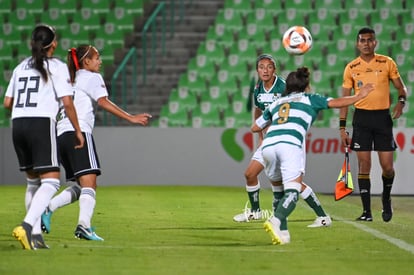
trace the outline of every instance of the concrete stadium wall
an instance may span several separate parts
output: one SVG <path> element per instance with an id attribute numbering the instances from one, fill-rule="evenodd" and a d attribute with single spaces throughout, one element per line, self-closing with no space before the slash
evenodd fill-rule
<path id="1" fill-rule="evenodd" d="M 245 183 L 243 173 L 249 162 L 252 154 L 252 136 L 248 129 L 203 128 L 205 129 L 179 128 L 164 129 L 135 127 L 96 127 L 94 134 L 103 172 L 98 181 L 98 185 L 192 185 L 235 186 L 244 187 Z M 313 128 L 307 138 L 307 166 L 305 180 L 316 192 L 325 193 L 332 193 L 343 161 L 343 152 L 339 144 L 339 135 L 337 129 L 325 129 Z M 414 129 L 401 129 L 396 128 L 394 132 L 400 148 L 395 155 L 396 178 L 392 194 L 410 195 L 414 194 L 414 188 L 410 174 L 414 161 Z M 0 128 L 0 185 L 6 185 L 25 184 L 25 176 L 19 170 L 11 139 L 11 128 Z M 373 170 L 371 176 L 374 195 L 382 192 L 381 172 L 376 154 L 373 154 Z M 354 184 L 358 193 L 356 175 L 357 163 L 355 153 L 351 153 L 351 165 Z M 265 176 L 261 175 L 262 187 L 269 187 Z"/>

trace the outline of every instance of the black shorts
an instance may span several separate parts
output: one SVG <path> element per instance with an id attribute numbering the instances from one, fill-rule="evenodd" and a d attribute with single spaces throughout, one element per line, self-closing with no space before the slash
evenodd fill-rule
<path id="1" fill-rule="evenodd" d="M 355 151 L 395 151 L 397 147 L 393 135 L 393 122 L 389 110 L 366 110 L 356 109 L 354 115 L 352 124 L 353 126 L 351 149 Z"/>
<path id="2" fill-rule="evenodd" d="M 69 181 L 74 181 L 78 178 L 83 175 L 91 174 L 95 174 L 99 176 L 101 174 L 100 165 L 98 157 L 96 150 L 95 143 L 92 134 L 88 133 L 82 133 L 85 139 L 85 143 L 83 147 L 79 149 L 75 149 L 76 141 L 75 132 L 66 132 L 57 137 L 60 154 L 60 159 L 65 170 L 66 178 Z"/>
<path id="3" fill-rule="evenodd" d="M 58 151 L 56 139 L 56 123 L 49 118 L 37 117 L 29 117 L 27 118 L 15 118 L 12 122 L 12 137 L 19 164 L 19 169 L 22 171 L 32 170 L 36 172 L 43 173 L 47 172 L 60 171 L 60 166 L 58 156 Z"/>

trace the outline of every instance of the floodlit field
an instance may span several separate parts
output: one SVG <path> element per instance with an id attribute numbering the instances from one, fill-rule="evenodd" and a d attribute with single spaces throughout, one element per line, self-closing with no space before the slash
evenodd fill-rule
<path id="1" fill-rule="evenodd" d="M 381 218 L 380 197 L 373 197 L 374 221 L 370 223 L 353 221 L 361 212 L 359 196 L 354 196 L 335 202 L 332 195 L 319 195 L 322 203 L 334 221 L 331 228 L 306 228 L 316 217 L 302 199 L 288 221 L 292 241 L 289 245 L 273 246 L 269 237 L 262 227 L 263 222 L 256 222 L 239 224 L 232 221 L 233 216 L 242 210 L 247 199 L 244 188 L 212 187 L 139 186 L 117 187 L 99 187 L 97 195 L 97 204 L 93 221 L 97 234 L 104 238 L 105 242 L 95 242 L 75 239 L 73 233 L 77 221 L 78 207 L 77 203 L 58 210 L 52 216 L 52 230 L 45 238 L 51 250 L 23 251 L 20 245 L 11 235 L 14 226 L 20 223 L 24 215 L 24 187 L 0 186 L 0 274 L 52 274 L 56 275 L 77 274 L 251 274 L 411 274 L 414 267 L 414 197 L 393 197 L 394 217 L 390 223 L 384 223 Z M 270 190 L 262 190 L 261 199 L 263 208 L 271 208 L 271 195 Z"/>

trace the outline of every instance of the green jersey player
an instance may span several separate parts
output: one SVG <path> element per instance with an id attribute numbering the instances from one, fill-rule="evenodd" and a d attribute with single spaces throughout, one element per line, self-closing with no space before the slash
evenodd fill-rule
<path id="1" fill-rule="evenodd" d="M 319 111 L 330 108 L 338 108 L 350 105 L 367 96 L 373 89 L 373 84 L 368 84 L 363 86 L 357 95 L 334 99 L 315 94 L 308 94 L 310 73 L 307 67 L 303 67 L 289 74 L 286 80 L 286 95 L 278 99 L 273 103 L 264 111 L 263 115 L 256 120 L 252 127 L 252 132 L 260 132 L 264 129 L 268 129 L 261 146 L 262 156 L 265 161 L 265 173 L 273 185 L 282 186 L 281 197 L 278 203 L 274 207 L 274 214 L 264 223 L 264 228 L 271 236 L 273 244 L 285 244 L 290 242 L 290 236 L 287 225 L 287 218 L 295 208 L 298 196 L 302 189 L 302 181 L 305 171 L 305 154 L 304 146 L 307 132 L 315 119 Z"/>
<path id="2" fill-rule="evenodd" d="M 254 116 L 255 120 L 260 117 L 265 109 L 284 93 L 285 89 L 285 80 L 276 74 L 276 63 L 274 58 L 268 54 L 263 54 L 257 57 L 256 64 L 256 69 L 258 74 L 259 80 L 254 90 L 253 95 L 255 107 Z M 268 211 L 262 211 L 260 207 L 259 193 L 260 189 L 260 184 L 258 176 L 265 166 L 260 147 L 265 130 L 258 132 L 258 145 L 244 174 L 246 181 L 246 189 L 251 208 L 247 208 L 247 203 L 243 212 L 234 216 L 233 220 L 237 222 L 248 222 L 252 220 L 260 220 L 269 216 Z M 303 182 L 301 192 L 301 196 L 315 212 L 317 216 L 316 220 L 308 227 L 317 227 L 330 226 L 332 221 L 330 217 L 326 214 L 312 189 Z M 272 186 L 272 190 L 274 195 L 273 207 L 280 199 L 282 186 Z"/>

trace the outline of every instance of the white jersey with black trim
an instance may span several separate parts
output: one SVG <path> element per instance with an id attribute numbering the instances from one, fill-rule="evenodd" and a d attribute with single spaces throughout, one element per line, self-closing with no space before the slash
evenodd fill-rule
<path id="1" fill-rule="evenodd" d="M 56 58 L 49 58 L 44 62 L 44 66 L 48 72 L 48 80 L 46 83 L 40 73 L 31 65 L 33 60 L 30 56 L 17 65 L 13 72 L 11 79 L 6 91 L 6 96 L 13 98 L 13 102 L 11 118 L 30 117 L 50 117 L 54 122 L 59 110 L 59 98 L 73 94 L 73 87 L 70 85 L 68 69 L 66 64 Z"/>
<path id="2" fill-rule="evenodd" d="M 99 98 L 109 96 L 103 78 L 101 74 L 82 69 L 81 69 L 76 72 L 76 79 L 74 87 L 74 103 L 76 110 L 80 127 L 82 132 L 92 133 L 94 127 L 95 119 L 96 102 L 97 102 Z M 65 115 L 64 110 L 61 110 L 58 120 L 57 128 L 58 136 L 68 131 L 75 131 L 69 120 Z"/>

